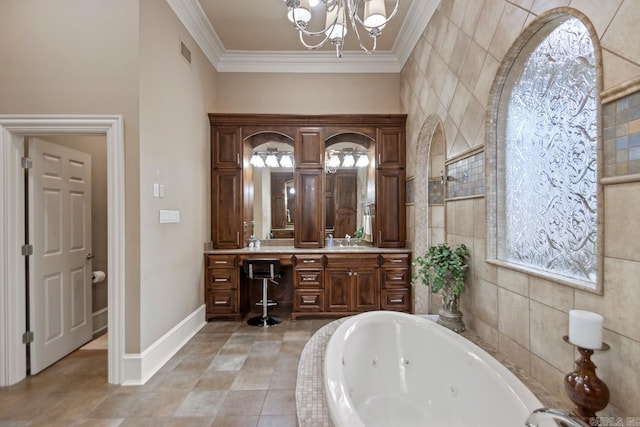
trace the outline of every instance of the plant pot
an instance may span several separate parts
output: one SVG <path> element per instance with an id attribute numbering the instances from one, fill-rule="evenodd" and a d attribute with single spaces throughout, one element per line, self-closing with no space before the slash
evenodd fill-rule
<path id="1" fill-rule="evenodd" d="M 444 308 L 439 311 L 439 317 L 437 323 L 450 329 L 457 333 L 463 332 L 466 328 L 464 323 L 462 319 L 463 315 L 459 310 L 451 311 Z"/>

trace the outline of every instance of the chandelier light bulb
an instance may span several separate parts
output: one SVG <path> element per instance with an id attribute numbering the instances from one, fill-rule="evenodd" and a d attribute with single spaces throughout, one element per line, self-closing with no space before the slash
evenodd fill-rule
<path id="1" fill-rule="evenodd" d="M 385 7 L 384 0 L 370 0 L 364 2 L 364 26 L 370 29 L 374 29 L 379 31 L 383 29 L 385 25 L 386 17 L 386 11 Z"/>
<path id="2" fill-rule="evenodd" d="M 332 168 L 336 168 L 340 166 L 340 161 L 339 157 L 335 154 L 331 154 L 330 156 L 328 165 Z"/>
<path id="3" fill-rule="evenodd" d="M 340 3 L 334 5 L 333 9 L 327 9 L 326 20 L 326 30 L 325 32 L 329 39 L 331 39 L 334 44 L 341 44 L 347 34 L 347 30 L 344 24 L 345 22 L 344 5 Z"/>
<path id="4" fill-rule="evenodd" d="M 306 24 L 310 21 L 311 17 L 311 13 L 309 9 L 309 0 L 299 0 L 297 6 L 289 7 L 287 15 L 289 21 L 295 24 L 297 23 L 303 27 L 306 27 Z"/>

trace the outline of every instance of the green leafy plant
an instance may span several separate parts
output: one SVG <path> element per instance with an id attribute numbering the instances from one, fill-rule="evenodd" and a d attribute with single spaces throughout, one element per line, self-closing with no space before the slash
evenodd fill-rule
<path id="1" fill-rule="evenodd" d="M 470 257 L 470 253 L 467 247 L 462 244 L 453 249 L 446 243 L 431 246 L 424 255 L 416 258 L 412 264 L 418 268 L 411 278 L 414 283 L 419 280 L 424 284 L 431 287 L 431 292 L 436 293 L 444 287 L 450 298 L 457 298 L 464 290 L 464 280 L 468 266 L 468 261 Z"/>
<path id="2" fill-rule="evenodd" d="M 362 227 L 355 231 L 354 236 L 355 239 L 363 239 L 364 237 L 364 227 Z"/>

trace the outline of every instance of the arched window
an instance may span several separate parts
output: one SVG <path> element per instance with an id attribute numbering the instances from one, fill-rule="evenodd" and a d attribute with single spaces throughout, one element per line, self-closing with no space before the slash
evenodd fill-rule
<path id="1" fill-rule="evenodd" d="M 497 105 L 495 136 L 494 219 L 493 236 L 496 259 L 511 265 L 569 281 L 583 287 L 596 288 L 598 265 L 598 160 L 598 91 L 595 49 L 588 30 L 580 20 L 569 15 L 563 15 L 546 23 L 526 41 L 506 74 Z"/>

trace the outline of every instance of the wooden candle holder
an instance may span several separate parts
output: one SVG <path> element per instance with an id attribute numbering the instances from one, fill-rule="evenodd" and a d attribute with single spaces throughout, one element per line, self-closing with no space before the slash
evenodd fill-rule
<path id="1" fill-rule="evenodd" d="M 574 414 L 583 420 L 584 422 L 589 423 L 596 419 L 596 412 L 600 411 L 606 407 L 609 401 L 609 390 L 607 386 L 595 373 L 596 366 L 591 360 L 591 356 L 595 351 L 576 346 L 581 355 L 575 362 L 575 370 L 565 376 L 564 382 L 566 391 L 569 397 L 574 404 Z M 611 349 L 608 344 L 603 343 L 602 348 L 595 350 L 604 351 Z M 563 340 L 568 343 L 574 345 L 569 341 L 567 336 L 563 336 Z"/>

